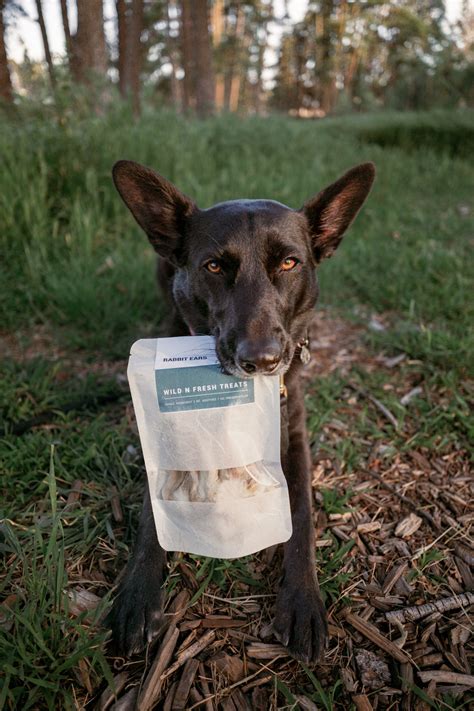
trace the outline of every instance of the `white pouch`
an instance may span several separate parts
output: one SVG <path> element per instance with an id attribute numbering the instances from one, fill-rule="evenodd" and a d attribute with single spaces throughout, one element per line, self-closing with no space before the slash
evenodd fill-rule
<path id="1" fill-rule="evenodd" d="M 128 375 L 147 473 L 158 540 L 164 549 L 220 558 L 233 558 L 247 555 L 289 539 L 292 533 L 291 516 L 287 486 L 280 462 L 280 409 L 278 376 L 261 376 L 245 379 L 223 374 L 215 350 L 215 338 L 208 336 L 138 340 L 132 347 L 128 367 Z"/>

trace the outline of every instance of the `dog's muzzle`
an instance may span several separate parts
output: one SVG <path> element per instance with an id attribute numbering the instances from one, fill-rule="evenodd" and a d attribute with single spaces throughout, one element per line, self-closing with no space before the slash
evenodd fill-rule
<path id="1" fill-rule="evenodd" d="M 278 367 L 282 359 L 282 349 L 281 345 L 277 339 L 272 339 L 268 340 L 243 340 L 238 345 L 235 357 L 235 363 L 240 368 L 248 375 L 261 374 L 272 374 Z"/>

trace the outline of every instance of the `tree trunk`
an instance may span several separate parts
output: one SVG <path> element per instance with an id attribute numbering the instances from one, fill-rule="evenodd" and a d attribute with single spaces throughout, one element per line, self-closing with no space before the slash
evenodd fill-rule
<path id="1" fill-rule="evenodd" d="M 219 46 L 222 40 L 224 24 L 224 0 L 214 0 L 212 7 L 211 20 L 213 46 Z"/>
<path id="2" fill-rule="evenodd" d="M 320 17 L 322 30 L 319 36 L 319 41 L 321 50 L 320 55 L 319 84 L 319 100 L 321 108 L 327 115 L 331 110 L 334 97 L 334 77 L 333 73 L 332 40 L 331 17 L 332 16 L 334 0 L 323 0 L 322 4 Z"/>
<path id="3" fill-rule="evenodd" d="M 181 42 L 183 66 L 184 71 L 183 88 L 183 111 L 194 111 L 196 107 L 196 69 L 193 38 L 193 25 L 192 10 L 191 6 L 192 0 L 181 0 Z"/>
<path id="4" fill-rule="evenodd" d="M 171 66 L 171 75 L 170 79 L 171 85 L 171 93 L 172 103 L 175 109 L 178 110 L 182 103 L 181 96 L 181 89 L 177 74 L 178 66 L 179 65 L 178 52 L 176 44 L 176 39 L 171 32 L 171 19 L 170 10 L 172 6 L 176 12 L 176 4 L 175 0 L 168 0 L 166 7 L 166 19 L 167 25 L 166 34 L 167 38 L 169 59 Z"/>
<path id="5" fill-rule="evenodd" d="M 44 49 L 45 58 L 47 63 L 48 71 L 52 88 L 54 92 L 56 81 L 53 63 L 49 45 L 49 42 L 45 25 L 41 0 L 36 0 L 36 6 L 38 17 L 38 21 L 40 28 Z"/>
<path id="6" fill-rule="evenodd" d="M 142 63 L 141 35 L 143 27 L 144 4 L 144 0 L 132 0 L 132 9 L 129 27 L 127 46 L 127 61 L 130 80 L 130 88 L 132 96 L 132 101 L 133 113 L 136 119 L 140 114 L 140 78 Z"/>
<path id="7" fill-rule="evenodd" d="M 263 38 L 259 45 L 258 50 L 257 73 L 257 80 L 255 88 L 254 106 L 255 112 L 259 115 L 262 113 L 264 92 L 263 81 L 263 75 L 265 59 L 265 54 L 268 42 L 268 28 L 265 24 Z"/>
<path id="8" fill-rule="evenodd" d="M 212 56 L 211 40 L 209 31 L 208 0 L 194 0 L 193 5 L 195 36 L 197 80 L 196 85 L 196 107 L 198 115 L 203 117 L 212 114 L 215 108 L 215 83 Z"/>
<path id="9" fill-rule="evenodd" d="M 348 96 L 352 102 L 354 98 L 354 85 L 355 81 L 356 73 L 358 69 L 359 59 L 359 53 L 357 48 L 354 48 L 351 52 L 349 62 L 346 71 L 344 79 L 344 87 L 346 91 Z"/>
<path id="10" fill-rule="evenodd" d="M 221 48 L 224 31 L 224 0 L 215 0 L 212 6 L 211 22 L 212 32 L 212 40 L 214 48 L 218 53 Z M 222 111 L 224 107 L 225 89 L 224 71 L 222 65 L 222 57 L 218 57 L 218 66 L 216 70 L 215 81 L 215 102 L 217 111 Z"/>
<path id="11" fill-rule="evenodd" d="M 236 9 L 235 22 L 232 39 L 232 47 L 227 71 L 225 79 L 225 106 L 228 111 L 236 111 L 239 103 L 240 85 L 242 77 L 240 62 L 240 58 L 242 47 L 242 42 L 245 32 L 245 16 L 241 1 L 239 2 Z"/>
<path id="12" fill-rule="evenodd" d="M 61 11 L 65 41 L 67 55 L 70 68 L 72 69 L 73 59 L 73 52 L 72 39 L 70 29 L 69 21 L 67 4 L 67 0 L 60 0 Z"/>
<path id="13" fill-rule="evenodd" d="M 107 69 L 107 51 L 104 32 L 104 24 L 102 0 L 77 0 L 77 30 L 74 40 L 74 48 L 77 61 L 78 80 L 86 84 L 90 83 L 94 75 L 105 77 Z"/>
<path id="14" fill-rule="evenodd" d="M 245 32 L 245 14 L 241 3 L 239 2 L 237 6 L 236 13 L 235 29 L 233 35 L 233 44 L 230 63 L 226 77 L 225 102 L 226 108 L 231 111 L 236 111 L 238 107 L 238 103 L 240 92 L 241 79 L 240 54 L 242 40 Z"/>
<path id="15" fill-rule="evenodd" d="M 6 50 L 5 41 L 5 30 L 3 14 L 5 4 L 4 0 L 0 0 L 0 100 L 1 100 L 9 104 L 13 104 L 13 91 Z"/>
<path id="16" fill-rule="evenodd" d="M 241 78 L 241 74 L 238 68 L 234 68 L 232 75 L 230 84 L 229 99 L 229 110 L 232 112 L 236 112 L 238 108 L 239 98 L 240 94 Z"/>
<path id="17" fill-rule="evenodd" d="M 118 58 L 119 90 L 122 97 L 125 98 L 127 94 L 129 84 L 129 80 L 127 74 L 127 56 L 128 20 L 125 0 L 116 0 L 117 26 L 118 48 Z"/>
<path id="18" fill-rule="evenodd" d="M 187 108 L 194 108 L 191 103 L 194 97 L 197 114 L 202 117 L 212 114 L 215 107 L 214 99 L 215 93 L 215 87 L 208 13 L 208 5 L 207 0 L 182 0 L 182 24 L 183 46 L 183 60 L 185 72 L 185 102 Z"/>

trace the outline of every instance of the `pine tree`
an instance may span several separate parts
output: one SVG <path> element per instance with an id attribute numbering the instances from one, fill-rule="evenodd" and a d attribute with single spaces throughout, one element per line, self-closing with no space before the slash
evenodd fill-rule
<path id="1" fill-rule="evenodd" d="M 13 90 L 7 56 L 5 40 L 5 0 L 0 0 L 0 100 L 9 104 L 13 104 Z"/>

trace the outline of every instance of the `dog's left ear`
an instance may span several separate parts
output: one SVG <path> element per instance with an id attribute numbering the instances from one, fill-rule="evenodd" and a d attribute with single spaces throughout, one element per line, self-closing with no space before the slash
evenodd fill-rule
<path id="1" fill-rule="evenodd" d="M 156 252 L 166 259 L 175 262 L 182 242 L 186 219 L 198 209 L 194 202 L 182 193 L 169 181 L 152 170 L 135 162 L 120 159 L 113 167 L 112 173 L 115 185 L 124 202 L 147 235 Z"/>
<path id="2" fill-rule="evenodd" d="M 326 188 L 306 203 L 300 211 L 306 216 L 312 237 L 314 254 L 317 262 L 332 255 L 340 243 L 345 232 L 354 219 L 369 193 L 375 177 L 375 167 L 373 163 L 369 162 L 357 166 L 348 171 L 338 180 Z"/>

